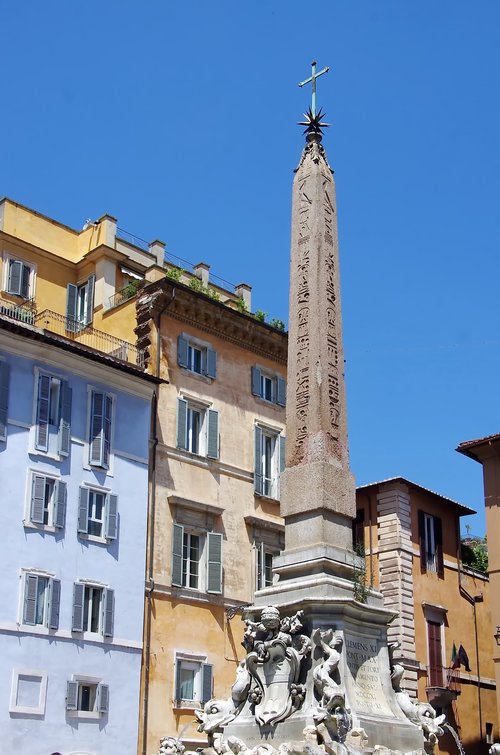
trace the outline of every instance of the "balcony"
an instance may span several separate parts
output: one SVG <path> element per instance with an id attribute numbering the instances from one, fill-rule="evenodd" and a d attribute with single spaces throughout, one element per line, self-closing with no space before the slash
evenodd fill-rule
<path id="1" fill-rule="evenodd" d="M 128 364 L 144 369 L 144 352 L 131 343 L 96 329 L 91 326 L 85 326 L 77 321 L 50 310 L 44 310 L 35 316 L 31 324 L 57 334 L 73 342 L 93 349 Z"/>
<path id="2" fill-rule="evenodd" d="M 20 304 L 10 301 L 5 300 L 0 298 L 0 315 L 4 316 L 17 321 L 33 325 L 36 317 L 36 306 L 33 299 L 27 300 Z"/>
<path id="3" fill-rule="evenodd" d="M 141 281 L 131 281 L 126 286 L 109 298 L 107 303 L 104 309 L 108 310 L 115 307 L 132 298 L 136 295 Z"/>
<path id="4" fill-rule="evenodd" d="M 445 709 L 461 694 L 458 669 L 454 669 L 450 667 L 427 667 L 427 677 L 426 690 L 428 701 L 433 707 L 441 708 Z"/>

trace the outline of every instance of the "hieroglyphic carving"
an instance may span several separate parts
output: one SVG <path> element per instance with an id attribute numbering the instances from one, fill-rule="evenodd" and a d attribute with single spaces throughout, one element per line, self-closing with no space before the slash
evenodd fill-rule
<path id="1" fill-rule="evenodd" d="M 329 245 L 333 246 L 334 232 L 334 208 L 329 193 L 329 189 L 332 185 L 332 181 L 331 177 L 326 177 L 325 175 L 323 182 L 323 206 L 325 230 L 325 240 Z"/>

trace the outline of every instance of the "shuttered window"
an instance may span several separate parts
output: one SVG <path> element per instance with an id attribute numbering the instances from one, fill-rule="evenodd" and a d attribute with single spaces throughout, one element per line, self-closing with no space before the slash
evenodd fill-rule
<path id="1" fill-rule="evenodd" d="M 213 695 L 213 668 L 212 664 L 206 663 L 187 656 L 182 658 L 177 657 L 175 663 L 175 697 L 176 705 L 189 704 L 195 703 L 203 705 L 211 699 Z"/>
<path id="2" fill-rule="evenodd" d="M 109 685 L 101 682 L 91 682 L 86 679 L 76 680 L 67 681 L 66 704 L 66 710 L 75 712 L 90 713 L 94 713 L 97 715 L 106 715 L 109 711 L 109 700 L 110 698 Z"/>
<path id="3" fill-rule="evenodd" d="M 31 284 L 34 268 L 28 264 L 18 260 L 9 259 L 8 264 L 8 268 L 6 289 L 8 293 L 20 296 L 25 299 L 29 299 L 33 295 L 31 291 Z"/>
<path id="4" fill-rule="evenodd" d="M 41 372 L 38 376 L 35 432 L 35 448 L 39 451 L 48 452 L 66 457 L 70 454 L 72 390 L 67 381 Z"/>
<path id="5" fill-rule="evenodd" d="M 183 335 L 179 335 L 177 341 L 177 361 L 179 366 L 194 373 L 214 379 L 216 378 L 217 368 L 217 353 L 211 347 L 201 343 L 195 339 L 191 339 Z"/>
<path id="6" fill-rule="evenodd" d="M 78 521 L 78 533 L 108 540 L 113 540 L 117 538 L 118 532 L 118 499 L 117 495 L 104 491 L 83 486 L 79 488 Z"/>
<path id="7" fill-rule="evenodd" d="M 440 518 L 429 514 L 421 510 L 418 513 L 420 555 L 421 569 L 422 572 L 436 572 L 440 578 L 444 576 L 443 546 L 442 527 L 442 522 Z"/>
<path id="8" fill-rule="evenodd" d="M 172 586 L 185 587 L 199 590 L 204 588 L 208 593 L 222 594 L 222 534 L 210 532 L 194 532 L 180 524 L 174 522 L 172 537 Z"/>
<path id="9" fill-rule="evenodd" d="M 5 441 L 7 437 L 8 408 L 9 392 L 10 368 L 9 364 L 3 360 L 0 360 L 0 441 Z"/>
<path id="10" fill-rule="evenodd" d="M 96 585 L 78 582 L 74 583 L 73 596 L 72 631 L 77 632 L 89 632 L 95 634 L 100 634 L 106 637 L 112 637 L 114 630 L 114 609 L 115 599 L 114 590 Z"/>
<path id="11" fill-rule="evenodd" d="M 177 422 L 176 439 L 177 447 L 197 455 L 215 459 L 219 459 L 219 414 L 217 410 L 180 397 L 177 401 Z"/>
<path id="12" fill-rule="evenodd" d="M 89 449 L 89 463 L 94 466 L 98 466 L 107 469 L 109 468 L 111 443 L 112 414 L 113 408 L 113 399 L 111 395 L 100 391 L 91 391 L 91 398 L 90 428 Z"/>
<path id="13" fill-rule="evenodd" d="M 95 281 L 95 275 L 91 275 L 85 283 L 79 285 L 67 284 L 66 313 L 66 329 L 70 332 L 77 332 L 92 323 L 93 315 L 93 308 Z"/>
<path id="14" fill-rule="evenodd" d="M 31 473 L 30 499 L 29 506 L 30 514 L 29 519 L 32 524 L 42 525 L 62 529 L 65 525 L 66 509 L 67 487 L 64 481 L 52 478 L 48 476 L 35 473 Z"/>
<path id="15" fill-rule="evenodd" d="M 252 366 L 251 371 L 251 390 L 252 394 L 264 400 L 284 407 L 286 404 L 286 381 L 281 376 L 266 371 L 256 366 Z"/>
<path id="16" fill-rule="evenodd" d="M 59 626 L 59 613 L 61 586 L 60 580 L 48 576 L 30 573 L 26 573 L 23 578 L 23 587 L 24 591 L 23 600 L 23 610 L 22 623 L 27 625 L 36 626 L 43 626 L 56 630 Z"/>
<path id="17" fill-rule="evenodd" d="M 285 436 L 262 426 L 256 425 L 254 431 L 254 488 L 256 494 L 276 499 L 280 497 L 280 477 L 285 468 Z"/>

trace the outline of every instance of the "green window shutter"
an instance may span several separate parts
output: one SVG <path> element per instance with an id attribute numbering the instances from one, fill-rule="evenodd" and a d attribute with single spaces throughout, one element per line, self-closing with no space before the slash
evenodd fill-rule
<path id="1" fill-rule="evenodd" d="M 37 450 L 47 451 L 49 438 L 48 428 L 50 389 L 50 384 L 51 380 L 49 376 L 40 374 L 38 381 L 38 389 L 37 412 L 35 438 L 35 446 Z"/>
<path id="2" fill-rule="evenodd" d="M 97 466 L 103 466 L 104 432 L 104 414 L 105 394 L 97 391 L 92 391 L 90 428 L 90 435 L 89 464 Z"/>
<path id="3" fill-rule="evenodd" d="M 277 379 L 276 403 L 279 405 L 284 407 L 286 404 L 286 380 L 278 376 Z"/>
<path id="4" fill-rule="evenodd" d="M 0 440 L 6 440 L 7 434 L 8 408 L 9 382 L 10 365 L 6 362 L 0 359 Z"/>
<path id="5" fill-rule="evenodd" d="M 54 519 L 54 525 L 58 528 L 63 529 L 65 525 L 66 512 L 67 490 L 66 483 L 60 480 L 56 480 L 54 487 L 54 498 L 55 502 Z"/>
<path id="6" fill-rule="evenodd" d="M 24 299 L 28 299 L 30 291 L 29 292 L 30 275 L 31 271 L 29 266 L 22 264 L 21 285 L 21 289 L 20 294 Z"/>
<path id="7" fill-rule="evenodd" d="M 60 580 L 56 579 L 51 579 L 49 615 L 48 625 L 50 629 L 57 630 L 59 627 L 59 612 L 60 606 L 61 584 Z"/>
<path id="8" fill-rule="evenodd" d="M 107 637 L 112 637 L 114 628 L 114 590 L 108 588 L 104 590 L 103 599 L 103 635 Z"/>
<path id="9" fill-rule="evenodd" d="M 188 340 L 179 334 L 177 341 L 177 359 L 179 367 L 188 368 Z"/>
<path id="10" fill-rule="evenodd" d="M 286 451 L 285 446 L 286 442 L 285 440 L 285 436 L 281 435 L 279 437 L 279 467 L 278 490 L 278 498 L 280 497 L 281 489 L 281 474 L 285 471 L 286 455 Z"/>
<path id="11" fill-rule="evenodd" d="M 173 523 L 172 550 L 172 586 L 182 586 L 182 571 L 183 551 L 184 529 L 182 525 Z"/>
<path id="12" fill-rule="evenodd" d="M 181 659 L 176 658 L 175 665 L 175 703 L 179 706 L 181 702 L 181 671 L 182 663 Z"/>
<path id="13" fill-rule="evenodd" d="M 433 517 L 434 531 L 435 538 L 436 556 L 436 570 L 439 577 L 444 577 L 444 570 L 443 547 L 442 524 L 441 518 L 437 517 Z"/>
<path id="14" fill-rule="evenodd" d="M 78 702 L 78 682 L 72 681 L 68 681 L 67 684 L 66 707 L 66 710 L 76 711 Z"/>
<path id="15" fill-rule="evenodd" d="M 207 562 L 207 592 L 219 594 L 222 592 L 222 534 L 212 532 L 207 534 L 208 547 Z"/>
<path id="16" fill-rule="evenodd" d="M 213 683 L 213 668 L 212 664 L 204 663 L 201 664 L 202 678 L 202 698 L 201 703 L 204 704 L 209 701 L 212 697 Z"/>
<path id="17" fill-rule="evenodd" d="M 72 623 L 72 631 L 77 632 L 83 632 L 84 603 L 84 594 L 85 586 L 81 583 L 74 583 L 73 598 Z"/>
<path id="18" fill-rule="evenodd" d="M 67 284 L 66 311 L 66 330 L 70 332 L 78 332 L 77 314 L 78 292 L 78 287 L 73 284 Z"/>
<path id="19" fill-rule="evenodd" d="M 254 437 L 254 485 L 255 493 L 262 496 L 263 488 L 262 461 L 262 431 L 259 426 L 255 426 Z"/>
<path id="20" fill-rule="evenodd" d="M 251 368 L 251 389 L 252 395 L 256 396 L 261 397 L 261 370 L 253 365 Z"/>
<path id="21" fill-rule="evenodd" d="M 93 315 L 94 290 L 95 286 L 95 275 L 91 275 L 87 282 L 87 296 L 85 316 L 84 324 L 88 325 L 92 323 Z"/>
<path id="22" fill-rule="evenodd" d="M 105 538 L 112 540 L 117 538 L 118 516 L 117 508 L 118 502 L 118 497 L 114 494 L 109 494 L 107 498 L 106 507 Z"/>
<path id="23" fill-rule="evenodd" d="M 263 575 L 264 567 L 264 547 L 262 542 L 255 544 L 256 566 L 256 590 L 260 590 L 264 585 L 264 579 Z"/>
<path id="24" fill-rule="evenodd" d="M 101 683 L 98 686 L 98 698 L 97 703 L 98 711 L 102 714 L 108 713 L 109 709 L 109 685 Z"/>
<path id="25" fill-rule="evenodd" d="M 9 264 L 9 270 L 7 288 L 8 293 L 17 295 L 21 295 L 22 278 L 22 274 L 23 264 L 19 261 L 15 260 L 11 260 Z"/>
<path id="26" fill-rule="evenodd" d="M 32 476 L 31 494 L 30 515 L 30 519 L 32 523 L 43 524 L 44 520 L 44 513 L 45 491 L 46 478 L 42 475 L 34 474 Z"/>
<path id="27" fill-rule="evenodd" d="M 419 509 L 418 514 L 418 528 L 419 536 L 420 558 L 420 562 L 421 572 L 427 572 L 427 555 L 426 553 L 427 547 L 425 531 L 425 515 L 423 511 Z"/>
<path id="28" fill-rule="evenodd" d="M 62 456 L 68 456 L 70 451 L 71 432 L 70 434 L 71 422 L 72 394 L 72 390 L 67 381 L 61 381 L 60 413 L 59 434 L 59 454 Z"/>
<path id="29" fill-rule="evenodd" d="M 37 586 L 38 582 L 38 577 L 30 574 L 26 574 L 25 577 L 24 603 L 23 618 L 23 624 L 35 625 L 36 621 Z"/>
<path id="30" fill-rule="evenodd" d="M 182 398 L 178 398 L 177 403 L 177 447 L 182 449 L 187 450 L 187 416 L 188 402 Z"/>
<path id="31" fill-rule="evenodd" d="M 206 375 L 211 378 L 216 379 L 217 356 L 216 352 L 212 348 L 207 348 L 206 353 Z"/>
<path id="32" fill-rule="evenodd" d="M 78 522 L 77 531 L 80 533 L 88 534 L 88 517 L 89 495 L 90 492 L 88 488 L 82 486 L 79 490 Z"/>
<path id="33" fill-rule="evenodd" d="M 219 459 L 219 414 L 217 410 L 211 409 L 207 409 L 207 457 L 214 459 Z"/>

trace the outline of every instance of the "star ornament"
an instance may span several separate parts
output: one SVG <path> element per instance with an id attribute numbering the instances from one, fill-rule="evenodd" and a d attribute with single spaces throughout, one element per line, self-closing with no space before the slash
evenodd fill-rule
<path id="1" fill-rule="evenodd" d="M 298 125 L 305 126 L 304 134 L 312 133 L 323 134 L 322 129 L 331 125 L 321 120 L 326 115 L 321 108 L 318 113 L 314 115 L 310 107 L 304 115 L 305 121 L 299 122 L 298 121 Z"/>

